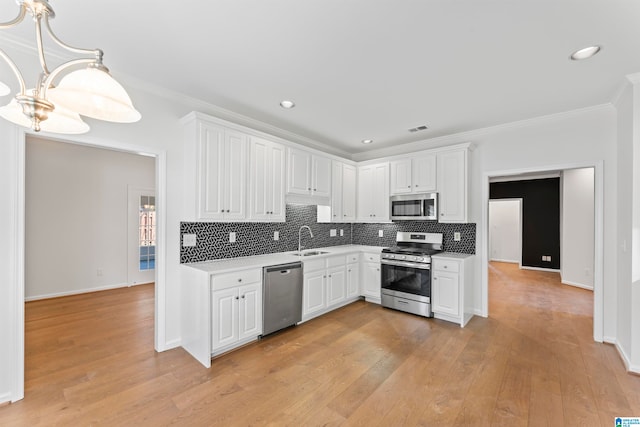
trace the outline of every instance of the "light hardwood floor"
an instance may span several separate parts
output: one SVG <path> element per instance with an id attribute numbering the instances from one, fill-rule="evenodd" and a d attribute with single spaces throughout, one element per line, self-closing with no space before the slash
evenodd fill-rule
<path id="1" fill-rule="evenodd" d="M 614 347 L 592 341 L 592 292 L 559 284 L 558 274 L 518 270 L 513 264 L 493 263 L 490 267 L 490 318 L 474 318 L 464 330 L 449 323 L 389 310 L 361 301 L 213 360 L 212 369 L 205 369 L 179 348 L 159 354 L 153 352 L 153 287 L 148 285 L 29 303 L 26 307 L 26 399 L 0 408 L 0 426 L 150 426 L 173 425 L 200 426 L 290 425 L 295 426 L 337 425 L 395 426 L 406 425 L 444 426 L 521 425 L 544 426 L 613 426 L 614 416 L 640 416 L 640 377 L 627 374 Z"/>

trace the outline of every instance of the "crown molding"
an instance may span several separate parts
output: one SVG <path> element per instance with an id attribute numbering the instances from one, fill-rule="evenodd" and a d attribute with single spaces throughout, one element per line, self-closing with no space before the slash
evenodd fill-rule
<path id="1" fill-rule="evenodd" d="M 479 138 L 484 136 L 516 129 L 523 128 L 550 121 L 561 120 L 594 111 L 598 111 L 613 108 L 612 103 L 607 103 L 578 109 L 511 122 L 493 126 L 422 140 L 380 149 L 357 153 L 352 155 L 351 159 L 355 161 L 363 161 L 403 154 L 407 154 L 418 151 L 434 148 L 439 148 Z"/>

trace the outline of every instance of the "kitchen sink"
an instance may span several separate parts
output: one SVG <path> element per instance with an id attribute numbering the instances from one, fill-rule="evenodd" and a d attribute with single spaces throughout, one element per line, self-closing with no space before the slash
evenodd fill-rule
<path id="1" fill-rule="evenodd" d="M 330 252 L 322 251 L 306 251 L 301 253 L 297 252 L 296 252 L 291 255 L 298 256 L 302 256 L 304 257 L 309 256 L 313 256 L 317 255 L 326 254 Z"/>

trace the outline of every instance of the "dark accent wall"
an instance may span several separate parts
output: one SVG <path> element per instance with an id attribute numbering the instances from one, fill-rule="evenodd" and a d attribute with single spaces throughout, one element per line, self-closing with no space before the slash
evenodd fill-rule
<path id="1" fill-rule="evenodd" d="M 395 245 L 396 231 L 437 232 L 443 233 L 444 249 L 452 252 L 475 253 L 475 224 L 443 224 L 433 221 L 401 221 L 390 224 L 317 223 L 317 207 L 313 205 L 297 205 L 291 204 L 286 206 L 286 223 L 231 223 L 209 222 L 182 222 L 180 227 L 181 243 L 183 234 L 197 234 L 197 245 L 193 247 L 180 247 L 180 263 L 186 263 L 207 261 L 218 259 L 257 255 L 298 250 L 298 230 L 303 225 L 311 226 L 315 238 L 310 238 L 307 230 L 303 230 L 302 241 L 306 249 L 352 244 L 387 247 Z M 461 232 L 461 240 L 455 243 L 452 236 L 455 231 Z M 236 243 L 229 243 L 229 232 L 236 232 Z M 273 231 L 279 231 L 280 240 L 273 241 Z M 337 236 L 330 237 L 330 229 L 337 230 Z M 384 236 L 378 238 L 378 230 L 383 230 Z M 344 230 L 344 236 L 340 236 L 340 229 Z"/>
<path id="2" fill-rule="evenodd" d="M 554 178 L 490 183 L 490 199 L 522 198 L 523 221 L 522 228 L 522 264 L 525 266 L 556 269 L 560 269 L 560 178 Z M 542 261 L 543 255 L 551 255 L 551 262 Z"/>

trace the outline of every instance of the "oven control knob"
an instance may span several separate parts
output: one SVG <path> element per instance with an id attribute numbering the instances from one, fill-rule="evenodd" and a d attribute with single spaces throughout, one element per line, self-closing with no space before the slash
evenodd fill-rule
<path id="1" fill-rule="evenodd" d="M 406 259 L 406 256 L 402 255 L 399 255 L 398 258 L 399 259 L 403 260 Z"/>
<path id="2" fill-rule="evenodd" d="M 387 258 L 392 259 L 396 258 L 395 257 L 393 254 L 389 254 L 388 253 Z"/>

